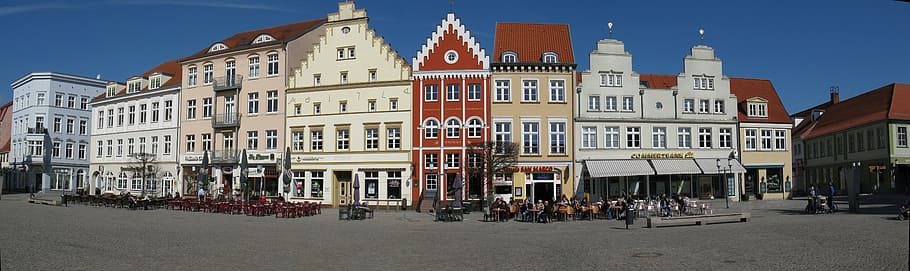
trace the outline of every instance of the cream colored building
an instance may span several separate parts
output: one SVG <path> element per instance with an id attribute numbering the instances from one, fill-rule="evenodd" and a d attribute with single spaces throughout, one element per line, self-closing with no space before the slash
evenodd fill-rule
<path id="1" fill-rule="evenodd" d="M 325 19 L 311 20 L 239 33 L 211 45 L 203 50 L 181 60 L 183 79 L 181 94 L 179 161 L 182 167 L 183 193 L 194 195 L 197 189 L 196 174 L 202 171 L 203 156 L 208 152 L 211 181 L 206 188 L 212 190 L 209 194 L 224 194 L 243 189 L 248 195 L 276 196 L 284 191 L 284 185 L 278 183 L 280 160 L 285 149 L 285 113 L 288 109 L 285 100 L 287 78 L 312 48 L 322 30 Z M 241 150 L 247 150 L 249 177 L 248 184 L 241 184 L 239 167 Z"/>
<path id="2" fill-rule="evenodd" d="M 792 161 L 791 134 L 792 122 L 770 80 L 735 78 L 731 78 L 730 92 L 737 96 L 738 102 L 739 137 L 741 160 L 746 172 L 743 178 L 738 179 L 738 193 L 747 197 L 769 199 L 787 199 L 793 187 L 792 172 Z"/>
<path id="3" fill-rule="evenodd" d="M 355 192 L 359 193 L 360 199 L 375 204 L 399 204 L 401 198 L 410 198 L 411 168 L 410 160 L 411 140 L 411 86 L 409 65 L 369 26 L 366 11 L 355 7 L 353 2 L 341 2 L 337 13 L 329 14 L 324 30 L 309 54 L 305 56 L 289 81 L 287 121 L 288 129 L 284 136 L 292 151 L 292 185 L 296 188 L 291 193 L 291 200 L 315 201 L 336 206 L 350 203 Z M 359 184 L 359 189 L 355 190 L 355 179 Z"/>

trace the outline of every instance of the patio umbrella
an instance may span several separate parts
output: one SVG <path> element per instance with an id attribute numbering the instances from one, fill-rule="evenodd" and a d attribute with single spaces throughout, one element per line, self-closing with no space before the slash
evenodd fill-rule
<path id="1" fill-rule="evenodd" d="M 455 177 L 453 182 L 453 186 L 452 191 L 453 189 L 454 197 L 453 208 L 461 208 L 462 206 L 462 199 L 463 181 L 462 177 L 460 173 L 458 173 Z"/>
<path id="2" fill-rule="evenodd" d="M 197 174 L 197 182 L 198 180 L 200 186 L 205 185 L 207 186 L 208 182 L 208 177 L 207 172 L 208 174 L 209 160 L 208 151 L 205 151 L 202 160 L 201 170 L 202 171 Z"/>
<path id="3" fill-rule="evenodd" d="M 290 170 L 291 168 L 291 161 L 290 148 L 288 147 L 287 146 L 286 151 L 284 156 L 283 167 L 283 181 L 285 185 L 289 185 L 291 182 Z M 296 191 L 296 184 L 293 186 L 289 186 L 290 190 L 291 190 L 289 195 L 293 195 Z"/>
<path id="4" fill-rule="evenodd" d="M 44 134 L 44 149 L 43 164 L 44 174 L 48 177 L 42 185 L 42 191 L 46 192 L 43 187 L 48 187 L 50 184 L 50 177 L 52 173 L 51 166 L 52 168 L 51 162 L 51 158 L 52 142 L 48 132 L 45 129 Z"/>
<path id="5" fill-rule="evenodd" d="M 354 198 L 353 202 L 354 206 L 359 206 L 360 195 L 360 192 L 359 175 L 355 173 L 353 184 L 354 192 L 353 198 Z"/>
<path id="6" fill-rule="evenodd" d="M 244 189 L 243 190 L 243 194 L 248 197 L 246 198 L 248 199 L 249 194 L 247 190 L 249 189 L 249 185 L 247 184 L 248 180 L 248 160 L 247 156 L 246 149 L 242 149 L 242 154 L 240 165 L 240 182 Z"/>

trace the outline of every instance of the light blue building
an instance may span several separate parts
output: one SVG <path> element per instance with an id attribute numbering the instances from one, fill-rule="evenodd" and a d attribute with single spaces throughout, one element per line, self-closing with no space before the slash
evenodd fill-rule
<path id="1" fill-rule="evenodd" d="M 93 98 L 103 92 L 107 82 L 102 80 L 51 72 L 40 72 L 28 74 L 10 84 L 13 90 L 13 103 L 10 163 L 18 169 L 17 182 L 23 183 L 32 191 L 36 191 L 36 187 L 44 192 L 53 191 L 67 191 L 71 192 L 87 187 L 90 145 L 91 108 L 90 103 Z M 43 159 L 44 150 L 52 153 L 52 170 L 50 176 L 44 176 Z M 45 128 L 50 135 L 52 144 L 44 147 L 44 136 Z"/>

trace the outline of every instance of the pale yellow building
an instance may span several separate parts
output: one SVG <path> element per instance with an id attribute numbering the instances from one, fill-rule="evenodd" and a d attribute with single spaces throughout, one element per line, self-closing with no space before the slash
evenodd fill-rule
<path id="1" fill-rule="evenodd" d="M 731 78 L 731 91 L 738 99 L 738 109 L 740 153 L 741 161 L 746 170 L 743 178 L 738 178 L 737 187 L 740 198 L 744 197 L 768 199 L 788 199 L 793 186 L 792 173 L 792 166 L 791 133 L 792 123 L 789 116 L 770 80 L 737 78 Z"/>

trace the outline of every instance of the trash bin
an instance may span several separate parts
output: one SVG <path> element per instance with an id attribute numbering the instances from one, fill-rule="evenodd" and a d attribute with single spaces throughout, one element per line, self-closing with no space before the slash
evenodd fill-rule
<path id="1" fill-rule="evenodd" d="M 401 201 L 401 210 L 407 210 L 407 200 L 406 198 L 402 198 Z"/>
<path id="2" fill-rule="evenodd" d="M 629 227 L 629 226 L 634 224 L 634 217 L 635 215 L 633 211 L 635 210 L 630 205 L 626 210 L 625 220 L 626 228 L 627 230 Z"/>

